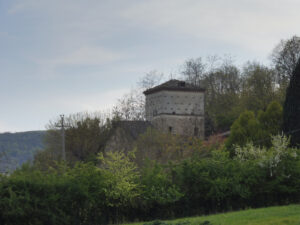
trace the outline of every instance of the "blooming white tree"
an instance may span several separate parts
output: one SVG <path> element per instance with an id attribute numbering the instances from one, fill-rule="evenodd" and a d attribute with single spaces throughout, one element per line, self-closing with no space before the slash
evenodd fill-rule
<path id="1" fill-rule="evenodd" d="M 264 147 L 260 147 L 254 146 L 252 142 L 248 143 L 243 147 L 235 146 L 236 159 L 242 161 L 254 160 L 262 167 L 269 168 L 271 178 L 275 174 L 278 167 L 283 160 L 289 158 L 297 158 L 298 154 L 297 153 L 298 150 L 295 148 L 289 148 L 289 139 L 285 136 L 277 135 L 272 137 L 272 147 L 268 149 Z"/>

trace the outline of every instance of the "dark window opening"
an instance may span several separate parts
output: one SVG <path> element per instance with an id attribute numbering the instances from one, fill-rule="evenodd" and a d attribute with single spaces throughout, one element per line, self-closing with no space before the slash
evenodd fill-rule
<path id="1" fill-rule="evenodd" d="M 194 129 L 194 136 L 198 136 L 199 134 L 199 129 L 200 128 L 196 127 Z"/>
<path id="2" fill-rule="evenodd" d="M 169 129 L 169 133 L 172 133 L 173 128 L 170 126 Z"/>
<path id="3" fill-rule="evenodd" d="M 171 113 L 174 115 L 177 113 L 173 112 Z"/>
<path id="4" fill-rule="evenodd" d="M 179 82 L 178 85 L 180 87 L 185 87 L 185 82 Z"/>

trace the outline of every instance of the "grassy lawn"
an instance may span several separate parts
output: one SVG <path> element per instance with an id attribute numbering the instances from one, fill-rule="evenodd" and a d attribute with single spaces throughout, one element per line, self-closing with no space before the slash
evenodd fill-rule
<path id="1" fill-rule="evenodd" d="M 288 206 L 272 207 L 256 209 L 252 209 L 243 211 L 234 212 L 219 214 L 207 216 L 196 217 L 192 217 L 166 221 L 164 222 L 175 224 L 180 222 L 187 221 L 192 225 L 199 225 L 200 222 L 209 221 L 214 225 L 277 225 L 281 224 L 288 225 L 300 225 L 300 205 L 290 205 Z M 144 224 L 146 223 L 134 223 L 134 225 Z"/>

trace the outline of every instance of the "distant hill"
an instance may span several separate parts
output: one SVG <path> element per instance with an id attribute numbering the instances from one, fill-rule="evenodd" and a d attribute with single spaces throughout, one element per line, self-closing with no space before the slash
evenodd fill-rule
<path id="1" fill-rule="evenodd" d="M 27 131 L 29 132 L 7 133 L 0 133 L 0 172 L 2 173 L 7 171 L 11 171 L 22 165 L 25 162 L 33 160 L 34 153 L 39 150 L 43 149 L 44 145 L 43 144 L 43 138 L 46 132 L 47 131 Z"/>

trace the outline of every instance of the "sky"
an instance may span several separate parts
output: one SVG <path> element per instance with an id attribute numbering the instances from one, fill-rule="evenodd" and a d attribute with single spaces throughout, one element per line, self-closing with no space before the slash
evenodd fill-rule
<path id="1" fill-rule="evenodd" d="M 238 66 L 248 61 L 256 61 L 266 64 L 270 63 L 270 53 L 280 40 L 299 34 L 300 9 L 300 1 L 296 0 L 156 0 L 0 0 L 0 132 L 13 132 L 45 129 L 46 124 L 61 114 L 68 114 L 80 112 L 107 111 L 115 104 L 117 100 L 132 89 L 140 78 L 150 71 L 156 70 L 168 76 L 179 76 L 180 67 L 188 58 L 206 57 L 210 55 L 230 55 Z"/>

